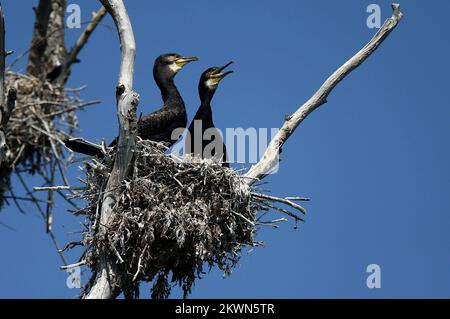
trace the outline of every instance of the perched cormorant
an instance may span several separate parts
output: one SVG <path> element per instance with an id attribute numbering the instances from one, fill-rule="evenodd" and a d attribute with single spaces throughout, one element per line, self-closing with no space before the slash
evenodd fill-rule
<path id="1" fill-rule="evenodd" d="M 229 167 L 226 148 L 221 134 L 214 126 L 212 111 L 211 106 L 211 101 L 221 80 L 234 71 L 221 72 L 234 62 L 231 62 L 222 67 L 212 67 L 203 72 L 200 79 L 198 88 L 201 104 L 188 129 L 188 135 L 185 144 L 185 149 L 187 154 L 194 154 L 203 158 L 214 158 L 222 162 L 222 166 Z"/>
<path id="2" fill-rule="evenodd" d="M 174 82 L 174 77 L 184 66 L 190 62 L 199 60 L 197 57 L 184 57 L 174 53 L 160 55 L 155 61 L 153 71 L 153 75 L 156 83 L 161 91 L 162 99 L 164 103 L 163 107 L 152 113 L 141 118 L 137 124 L 138 131 L 137 135 L 146 140 L 165 143 L 169 147 L 177 141 L 172 139 L 172 133 L 175 128 L 185 128 L 187 124 L 187 116 L 184 102 Z M 103 153 L 100 146 L 86 141 L 79 138 L 65 140 L 65 145 L 73 151 L 92 156 L 97 156 L 102 157 Z M 109 145 L 112 147 L 117 143 L 117 138 Z"/>

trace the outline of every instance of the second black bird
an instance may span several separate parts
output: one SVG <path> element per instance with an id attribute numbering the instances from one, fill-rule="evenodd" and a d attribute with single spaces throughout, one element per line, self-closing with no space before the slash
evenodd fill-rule
<path id="1" fill-rule="evenodd" d="M 234 71 L 230 71 L 222 72 L 234 62 L 231 62 L 221 67 L 212 67 L 203 72 L 200 79 L 198 88 L 201 104 L 188 129 L 188 135 L 185 142 L 185 150 L 187 154 L 193 154 L 202 158 L 212 158 L 221 162 L 224 167 L 229 167 L 226 147 L 221 134 L 219 130 L 215 128 L 212 111 L 211 104 L 212 99 L 221 80 Z"/>

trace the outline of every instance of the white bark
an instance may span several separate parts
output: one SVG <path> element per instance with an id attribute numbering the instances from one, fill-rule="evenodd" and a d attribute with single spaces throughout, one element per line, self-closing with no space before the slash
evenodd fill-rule
<path id="1" fill-rule="evenodd" d="M 100 236 L 104 233 L 114 212 L 115 199 L 120 191 L 120 185 L 127 175 L 133 154 L 133 150 L 136 138 L 136 108 L 139 101 L 139 97 L 133 90 L 133 81 L 135 57 L 136 46 L 133 31 L 126 9 L 122 0 L 100 0 L 108 12 L 113 18 L 119 34 L 121 46 L 121 65 L 117 90 L 117 110 L 119 122 L 119 138 L 115 163 L 109 180 L 107 184 L 101 210 L 100 225 L 98 231 Z M 106 253 L 101 256 L 96 272 L 96 277 L 92 287 L 87 293 L 85 298 L 90 299 L 109 299 L 114 298 L 121 292 L 117 290 L 115 283 L 116 281 L 116 274 L 115 265 L 110 262 Z"/>
<path id="2" fill-rule="evenodd" d="M 282 147 L 287 140 L 294 132 L 300 123 L 310 114 L 316 109 L 327 102 L 327 97 L 336 86 L 349 74 L 369 57 L 395 28 L 397 26 L 403 15 L 400 11 L 400 4 L 392 4 L 393 12 L 392 16 L 386 20 L 384 24 L 366 46 L 364 47 L 355 55 L 330 76 L 313 96 L 304 104 L 289 118 L 285 122 L 279 131 L 270 143 L 261 160 L 248 171 L 245 175 L 248 184 L 250 185 L 262 179 L 269 174 L 278 165 L 280 152 Z"/>

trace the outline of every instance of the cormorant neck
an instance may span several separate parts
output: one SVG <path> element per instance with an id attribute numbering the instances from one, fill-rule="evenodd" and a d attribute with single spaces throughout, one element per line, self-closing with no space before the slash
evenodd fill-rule
<path id="1" fill-rule="evenodd" d="M 165 103 L 169 101 L 178 101 L 182 100 L 182 98 L 176 86 L 175 85 L 173 77 L 169 78 L 161 79 L 155 78 L 155 80 L 161 92 L 163 102 Z"/>
<path id="2" fill-rule="evenodd" d="M 211 107 L 210 105 L 213 97 L 215 93 L 215 90 L 201 89 L 199 92 L 201 103 L 201 107 Z"/>
<path id="3" fill-rule="evenodd" d="M 196 114 L 194 119 L 199 119 L 208 120 L 206 119 L 212 120 L 212 113 L 211 102 L 213 95 L 214 94 L 210 94 L 210 95 L 201 96 L 201 103 L 199 108 Z"/>

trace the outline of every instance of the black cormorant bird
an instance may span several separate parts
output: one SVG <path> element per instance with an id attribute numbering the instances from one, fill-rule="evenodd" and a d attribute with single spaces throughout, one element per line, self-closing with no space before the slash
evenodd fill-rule
<path id="1" fill-rule="evenodd" d="M 211 101 L 221 80 L 234 71 L 222 71 L 234 62 L 231 62 L 221 67 L 212 67 L 203 72 L 200 79 L 198 88 L 201 104 L 188 129 L 188 135 L 185 144 L 185 149 L 187 154 L 194 154 L 203 158 L 214 158 L 222 162 L 222 166 L 229 167 L 226 148 L 221 134 L 214 126 L 212 111 L 211 106 Z"/>
<path id="2" fill-rule="evenodd" d="M 156 83 L 161 91 L 162 99 L 164 103 L 163 107 L 152 113 L 141 118 L 137 124 L 138 131 L 137 135 L 146 140 L 151 140 L 157 142 L 162 142 L 169 147 L 177 141 L 172 139 L 172 134 L 173 130 L 180 127 L 185 128 L 187 124 L 187 116 L 184 102 L 174 82 L 175 75 L 187 64 L 193 61 L 197 61 L 198 57 L 183 57 L 177 53 L 161 54 L 155 61 L 153 71 L 153 75 Z M 65 141 L 65 145 L 73 151 L 91 156 L 96 156 L 103 157 L 103 153 L 100 146 L 86 141 L 84 139 L 74 138 Z M 114 146 L 117 142 L 117 137 L 110 145 L 110 147 Z"/>

